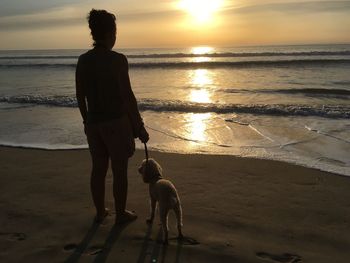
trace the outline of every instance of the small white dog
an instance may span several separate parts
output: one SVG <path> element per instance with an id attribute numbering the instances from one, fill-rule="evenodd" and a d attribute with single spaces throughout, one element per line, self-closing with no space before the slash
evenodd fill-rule
<path id="1" fill-rule="evenodd" d="M 168 244 L 168 214 L 171 209 L 174 210 L 177 219 L 178 237 L 179 239 L 183 238 L 182 231 L 182 210 L 180 200 L 177 191 L 175 187 L 169 180 L 163 179 L 161 166 L 153 159 L 151 158 L 147 160 L 143 160 L 141 167 L 138 168 L 139 172 L 142 176 L 144 182 L 149 184 L 149 190 L 151 202 L 151 214 L 150 218 L 145 221 L 149 224 L 152 224 L 154 218 L 157 201 L 159 206 L 159 212 L 160 220 L 162 225 L 164 240 L 163 238 L 164 244 Z"/>

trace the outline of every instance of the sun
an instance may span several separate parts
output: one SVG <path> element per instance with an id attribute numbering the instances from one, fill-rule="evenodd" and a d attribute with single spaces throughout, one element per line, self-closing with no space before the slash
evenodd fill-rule
<path id="1" fill-rule="evenodd" d="M 179 8 L 186 11 L 187 12 L 194 18 L 195 22 L 199 23 L 203 23 L 208 22 L 212 20 L 213 14 L 221 8 L 223 4 L 223 0 L 180 0 L 179 5 L 178 3 Z"/>

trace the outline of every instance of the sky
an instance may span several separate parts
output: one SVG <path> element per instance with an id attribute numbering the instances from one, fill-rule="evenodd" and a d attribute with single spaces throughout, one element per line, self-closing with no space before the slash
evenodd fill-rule
<path id="1" fill-rule="evenodd" d="M 90 48 L 92 43 L 86 17 L 91 8 L 104 9 L 117 15 L 117 44 L 119 48 L 155 47 L 224 46 L 259 45 L 304 44 L 350 43 L 350 0 L 344 1 L 266 0 L 148 0 L 27 0 L 0 0 L 0 49 L 61 49 Z"/>

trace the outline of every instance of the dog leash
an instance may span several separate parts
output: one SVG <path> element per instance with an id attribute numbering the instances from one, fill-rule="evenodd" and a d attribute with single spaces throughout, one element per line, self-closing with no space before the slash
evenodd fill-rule
<path id="1" fill-rule="evenodd" d="M 148 144 L 144 143 L 145 150 L 146 162 L 147 164 L 148 162 L 149 157 L 148 152 L 147 145 Z"/>
<path id="2" fill-rule="evenodd" d="M 145 153 L 146 159 L 145 168 L 144 172 L 147 173 L 148 173 L 147 170 L 148 172 L 149 163 L 149 159 L 148 161 L 149 157 L 148 152 L 147 145 L 148 144 L 144 143 Z"/>

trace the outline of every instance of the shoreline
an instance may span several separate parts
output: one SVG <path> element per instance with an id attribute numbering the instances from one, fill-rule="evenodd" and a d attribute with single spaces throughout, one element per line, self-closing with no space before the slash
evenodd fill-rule
<path id="1" fill-rule="evenodd" d="M 157 215 L 153 227 L 147 227 L 145 220 L 148 216 L 148 188 L 137 173 L 137 168 L 144 157 L 143 151 L 137 149 L 129 164 L 129 183 L 128 208 L 137 212 L 138 220 L 122 228 L 114 226 L 114 212 L 99 227 L 92 225 L 94 214 L 89 188 L 90 158 L 88 150 L 51 151 L 0 147 L 0 166 L 2 170 L 0 180 L 0 209 L 3 215 L 0 219 L 1 228 L 0 235 L 0 262 L 114 262 L 119 259 L 123 262 L 149 262 L 154 259 L 158 262 L 222 262 L 304 262 L 326 263 L 331 262 L 350 262 L 348 250 L 350 243 L 350 178 L 277 161 L 259 160 L 232 156 L 166 153 L 150 151 L 150 155 L 162 165 L 165 177 L 171 180 L 177 188 L 182 203 L 184 216 L 184 235 L 199 242 L 176 242 L 175 215 L 169 215 L 170 244 L 167 248 L 156 242 L 161 233 Z M 109 169 L 106 180 L 106 206 L 113 208 L 112 177 Z"/>
<path id="2" fill-rule="evenodd" d="M 231 154 L 224 153 L 220 154 L 221 153 L 199 152 L 183 152 L 179 151 L 179 152 L 163 150 L 159 149 L 155 149 L 149 146 L 148 145 L 149 152 L 156 152 L 168 154 L 191 155 L 197 155 L 220 156 L 230 156 L 236 158 L 241 158 L 246 159 L 266 161 L 279 162 L 291 165 L 298 166 L 309 169 L 313 169 L 318 171 L 346 177 L 350 177 L 350 174 L 346 174 L 330 169 L 322 169 L 322 167 L 308 166 L 302 163 L 298 163 L 297 161 L 267 158 L 262 157 L 242 156 Z M 88 145 L 75 146 L 77 148 L 64 148 L 65 146 L 55 148 L 51 148 L 43 146 L 20 145 L 12 144 L 14 145 L 4 143 L 0 144 L 0 148 L 8 148 L 28 150 L 49 151 L 84 151 L 84 150 L 88 151 Z M 143 151 L 142 144 L 140 149 L 140 145 L 136 144 L 136 151 Z"/>

